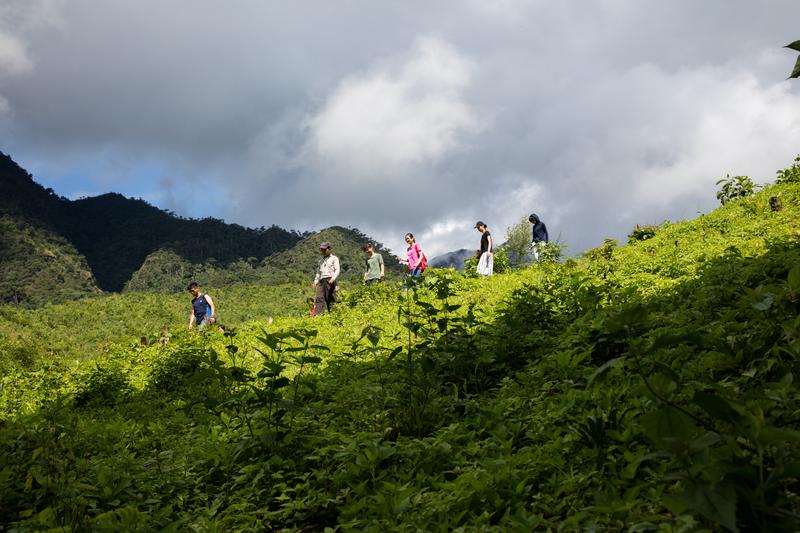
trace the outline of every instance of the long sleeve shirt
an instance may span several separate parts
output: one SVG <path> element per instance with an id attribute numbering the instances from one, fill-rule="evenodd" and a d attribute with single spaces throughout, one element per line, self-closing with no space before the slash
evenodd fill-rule
<path id="1" fill-rule="evenodd" d="M 419 244 L 415 242 L 413 245 L 407 248 L 407 254 L 408 264 L 409 270 L 413 270 L 418 267 L 421 261 L 422 252 Z"/>
<path id="2" fill-rule="evenodd" d="M 321 279 L 328 278 L 334 281 L 338 278 L 340 271 L 340 265 L 338 257 L 334 255 L 330 255 L 322 258 L 321 257 L 314 281 L 316 283 Z"/>
<path id="3" fill-rule="evenodd" d="M 532 243 L 542 242 L 549 243 L 549 239 L 548 232 L 546 226 L 543 222 L 539 221 L 532 228 Z"/>

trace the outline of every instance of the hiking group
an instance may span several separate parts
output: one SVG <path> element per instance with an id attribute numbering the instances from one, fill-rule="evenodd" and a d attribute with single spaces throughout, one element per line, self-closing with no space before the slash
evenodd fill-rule
<path id="1" fill-rule="evenodd" d="M 474 227 L 481 233 L 480 246 L 475 255 L 478 260 L 476 271 L 479 275 L 488 276 L 492 275 L 494 267 L 493 248 L 493 240 L 490 232 L 486 224 L 482 221 L 478 221 Z M 536 214 L 534 212 L 527 218 L 532 225 L 531 254 L 534 261 L 538 261 L 540 256 L 541 251 L 544 245 L 549 242 L 549 236 L 546 226 Z"/>
<path id="2" fill-rule="evenodd" d="M 319 247 L 321 256 L 312 285 L 315 291 L 311 311 L 311 317 L 321 315 L 330 310 L 335 302 L 338 288 L 337 281 L 341 272 L 339 258 L 333 254 L 331 242 L 321 242 Z M 186 289 L 192 294 L 192 310 L 189 320 L 190 332 L 196 324 L 199 330 L 217 322 L 216 307 L 211 297 L 206 293 L 201 293 L 199 283 L 192 281 Z M 493 253 L 494 247 L 493 239 L 486 223 L 479 221 L 474 226 L 480 233 L 480 248 L 475 252 L 478 259 L 477 274 L 484 276 L 493 275 L 494 264 Z M 409 278 L 418 278 L 427 267 L 427 258 L 412 233 L 406 233 L 404 239 L 407 245 L 406 258 L 399 261 L 407 266 Z M 363 277 L 365 285 L 372 285 L 383 281 L 385 277 L 385 268 L 382 255 L 376 251 L 373 243 L 367 243 L 362 247 L 365 254 L 365 270 Z M 543 244 L 550 242 L 546 226 L 536 214 L 531 214 L 528 219 L 532 226 L 531 250 L 534 261 L 539 259 Z"/>

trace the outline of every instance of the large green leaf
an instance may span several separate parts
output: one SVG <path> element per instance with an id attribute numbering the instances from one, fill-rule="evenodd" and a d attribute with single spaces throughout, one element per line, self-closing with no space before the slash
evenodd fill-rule
<path id="1" fill-rule="evenodd" d="M 757 438 L 760 443 L 764 445 L 768 445 L 793 442 L 795 443 L 800 442 L 800 431 L 786 428 L 780 428 L 768 426 L 763 428 L 760 432 Z"/>
<path id="2" fill-rule="evenodd" d="M 691 508 L 699 512 L 706 518 L 720 525 L 729 531 L 738 532 L 738 528 L 736 524 L 736 491 L 732 485 L 724 483 L 710 485 L 696 485 L 687 491 L 684 497 L 685 503 Z"/>
<path id="3" fill-rule="evenodd" d="M 796 293 L 800 292 L 800 264 L 791 269 L 788 275 L 788 283 L 789 287 L 792 291 Z M 800 58 L 797 59 L 800 61 Z"/>
<path id="4" fill-rule="evenodd" d="M 789 78 L 796 78 L 800 77 L 800 57 L 798 57 L 793 70 Z"/>
<path id="5" fill-rule="evenodd" d="M 800 52 L 800 40 L 798 40 L 784 47 L 789 48 L 797 51 Z"/>
<path id="6" fill-rule="evenodd" d="M 622 357 L 618 358 L 614 358 L 608 361 L 599 367 L 590 377 L 587 383 L 587 388 L 590 387 L 604 375 L 607 371 L 613 367 L 623 365 L 626 358 Z"/>
<path id="7" fill-rule="evenodd" d="M 674 439 L 686 441 L 690 439 L 694 431 L 695 427 L 692 420 L 688 415 L 669 405 L 664 405 L 658 409 L 644 414 L 639 420 L 643 427 L 646 433 L 655 443 L 660 444 Z"/>
<path id="8" fill-rule="evenodd" d="M 693 402 L 700 407 L 707 413 L 715 419 L 724 421 L 732 424 L 736 424 L 742 421 L 744 417 L 733 408 L 728 401 L 716 394 L 709 392 L 699 391 L 694 394 Z"/>

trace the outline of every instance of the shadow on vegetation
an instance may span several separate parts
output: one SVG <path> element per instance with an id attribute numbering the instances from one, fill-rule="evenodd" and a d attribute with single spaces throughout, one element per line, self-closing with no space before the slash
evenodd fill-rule
<path id="1" fill-rule="evenodd" d="M 798 528 L 798 415 L 800 403 L 795 382 L 800 351 L 800 248 L 796 241 L 772 242 L 763 256 L 745 257 L 734 247 L 699 268 L 697 275 L 653 297 L 624 286 L 616 251 L 609 245 L 587 255 L 589 266 L 540 264 L 541 280 L 515 291 L 492 322 L 480 322 L 474 307 L 457 304 L 461 278 L 451 271 L 434 271 L 400 299 L 387 288 L 352 295 L 351 305 L 373 298 L 395 301 L 403 334 L 390 336 L 378 325 L 368 325 L 344 353 L 330 354 L 328 366 L 317 369 L 329 348 L 318 343 L 314 328 L 257 335 L 254 348 L 263 358 L 257 371 L 247 367 L 235 331 L 227 332 L 225 354 L 202 344 L 202 338 L 173 347 L 153 369 L 146 391 L 135 394 L 115 370 L 98 368 L 74 399 L 94 414 L 86 419 L 60 399 L 35 415 L 0 427 L 0 512 L 11 524 L 103 530 L 199 527 L 316 530 L 337 527 L 391 529 L 406 525 L 444 530 L 478 524 L 500 529 L 596 527 L 648 531 L 665 522 L 751 531 L 789 531 Z"/>

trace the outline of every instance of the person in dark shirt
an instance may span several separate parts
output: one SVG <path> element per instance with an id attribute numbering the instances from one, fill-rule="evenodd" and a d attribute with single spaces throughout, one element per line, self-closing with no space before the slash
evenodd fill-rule
<path id="1" fill-rule="evenodd" d="M 546 226 L 536 214 L 532 213 L 529 217 L 529 221 L 533 224 L 532 229 L 532 249 L 535 261 L 539 259 L 540 247 L 549 242 L 548 232 Z"/>
<path id="2" fill-rule="evenodd" d="M 481 233 L 480 250 L 479 249 L 480 254 L 477 269 L 478 274 L 489 276 L 493 274 L 493 243 L 491 235 L 486 224 L 479 220 L 474 227 Z"/>
<path id="3" fill-rule="evenodd" d="M 196 323 L 199 329 L 203 329 L 209 325 L 216 322 L 216 311 L 214 303 L 211 297 L 206 293 L 201 294 L 200 288 L 198 283 L 193 281 L 187 286 L 187 290 L 193 295 L 192 304 L 192 311 L 189 318 L 189 330 L 192 331 Z"/>

